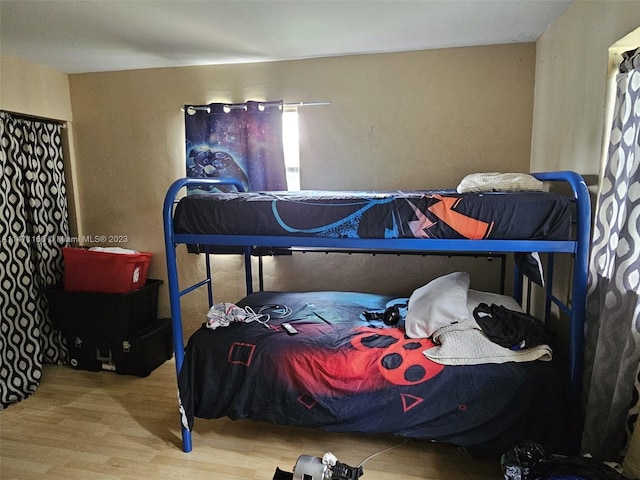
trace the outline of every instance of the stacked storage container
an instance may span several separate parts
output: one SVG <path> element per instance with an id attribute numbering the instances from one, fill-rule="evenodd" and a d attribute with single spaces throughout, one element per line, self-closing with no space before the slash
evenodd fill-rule
<path id="1" fill-rule="evenodd" d="M 170 319 L 157 319 L 158 293 L 162 280 L 147 279 L 148 266 L 152 255 L 148 253 L 104 249 L 63 248 L 65 270 L 64 283 L 45 290 L 50 316 L 55 328 L 61 331 L 66 338 L 71 366 L 75 368 L 94 371 L 111 370 L 117 373 L 146 376 L 173 355 Z"/>

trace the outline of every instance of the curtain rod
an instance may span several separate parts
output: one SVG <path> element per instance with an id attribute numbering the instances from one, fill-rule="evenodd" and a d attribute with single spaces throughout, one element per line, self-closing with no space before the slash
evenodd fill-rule
<path id="1" fill-rule="evenodd" d="M 49 123 L 59 125 L 63 129 L 67 129 L 67 122 L 64 120 L 60 120 L 44 117 L 21 113 L 12 111 L 4 110 L 0 110 L 0 112 L 6 113 L 14 118 L 24 120 L 34 121 L 38 121 L 44 123 Z"/>
<path id="2" fill-rule="evenodd" d="M 330 105 L 333 103 L 330 101 L 320 101 L 316 102 L 303 102 L 285 103 L 284 102 L 283 107 L 287 108 L 288 107 L 294 107 L 315 106 Z"/>
<path id="3" fill-rule="evenodd" d="M 312 106 L 332 105 L 331 101 L 301 102 L 283 103 L 279 101 L 272 101 L 270 102 L 258 102 L 259 107 L 280 106 L 281 104 L 283 108 L 288 108 Z M 186 107 L 187 114 L 194 115 L 196 111 L 210 111 L 209 105 L 190 105 Z M 246 110 L 246 103 L 224 103 L 225 111 L 229 110 L 237 110 L 241 109 Z M 180 109 L 185 112 L 185 106 Z"/>

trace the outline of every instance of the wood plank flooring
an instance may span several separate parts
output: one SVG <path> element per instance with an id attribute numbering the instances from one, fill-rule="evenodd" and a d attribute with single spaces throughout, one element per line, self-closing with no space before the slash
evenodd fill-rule
<path id="1" fill-rule="evenodd" d="M 56 479 L 127 480 L 181 479 L 186 480 L 271 480 L 277 466 L 290 472 L 300 454 L 321 456 L 327 451 L 334 453 L 340 461 L 355 466 L 370 455 L 402 442 L 398 437 L 332 434 L 314 430 L 278 426 L 249 421 L 213 420 L 196 419 L 193 435 L 193 452 L 182 453 L 176 396 L 175 365 L 171 359 L 145 378 L 119 375 L 111 372 L 91 372 L 76 370 L 66 366 L 45 365 L 41 385 L 31 397 L 0 412 L 0 480 Z M 373 480 L 491 480 L 503 478 L 498 462 L 467 458 L 452 446 L 411 441 L 371 459 L 364 464 L 364 479 Z"/>

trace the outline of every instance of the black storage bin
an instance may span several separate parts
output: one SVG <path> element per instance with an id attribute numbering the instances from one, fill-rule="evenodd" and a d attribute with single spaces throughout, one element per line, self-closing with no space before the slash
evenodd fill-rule
<path id="1" fill-rule="evenodd" d="M 157 320 L 158 292 L 162 281 L 149 279 L 144 287 L 128 293 L 66 292 L 61 284 L 44 290 L 49 306 L 49 315 L 55 328 L 62 331 L 66 337 L 73 336 L 85 340 L 91 338 L 99 338 L 111 341 L 118 341 L 125 337 L 134 335 Z"/>
<path id="2" fill-rule="evenodd" d="M 173 343 L 171 325 L 171 319 L 160 319 L 131 337 L 125 338 L 111 349 L 112 357 L 116 373 L 126 375 L 147 376 L 156 368 L 173 356 Z"/>
<path id="3" fill-rule="evenodd" d="M 103 370 L 114 371 L 118 374 L 146 377 L 155 369 L 173 356 L 173 347 L 171 331 L 171 320 L 166 318 L 157 320 L 147 327 L 134 335 L 123 337 L 119 340 L 115 340 L 91 336 L 83 338 L 77 335 L 66 335 L 70 363 L 73 368 L 92 371 L 98 371 Z"/>
<path id="4" fill-rule="evenodd" d="M 100 357 L 99 350 L 105 351 L 106 345 L 104 344 L 100 345 L 97 339 L 93 338 L 83 338 L 70 334 L 65 335 L 69 354 L 69 361 L 71 366 L 76 369 L 95 371 L 99 371 L 103 369 L 103 361 L 98 358 Z"/>

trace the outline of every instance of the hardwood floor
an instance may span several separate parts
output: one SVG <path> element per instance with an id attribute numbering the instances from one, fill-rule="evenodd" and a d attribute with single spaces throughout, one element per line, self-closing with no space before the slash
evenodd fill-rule
<path id="1" fill-rule="evenodd" d="M 45 365 L 41 385 L 31 397 L 0 412 L 0 480 L 75 479 L 108 480 L 159 479 L 271 480 L 276 467 L 291 472 L 299 454 L 321 456 L 327 451 L 334 453 L 340 461 L 355 466 L 370 455 L 401 442 L 397 437 L 333 434 L 312 430 L 278 426 L 249 421 L 213 420 L 196 419 L 192 453 L 182 453 L 176 398 L 175 363 L 168 361 L 146 378 L 118 375 L 111 372 L 91 372 L 75 370 L 65 366 Z M 412 441 L 370 459 L 363 466 L 365 480 L 459 480 L 490 480 L 503 478 L 498 462 L 467 458 L 451 446 Z"/>

